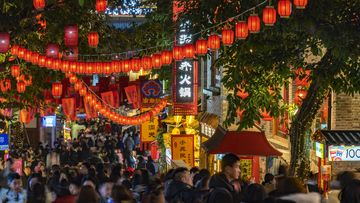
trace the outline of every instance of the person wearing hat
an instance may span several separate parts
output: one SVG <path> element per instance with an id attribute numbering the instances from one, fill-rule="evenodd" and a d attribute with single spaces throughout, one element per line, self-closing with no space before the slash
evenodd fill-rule
<path id="1" fill-rule="evenodd" d="M 9 173 L 9 175 L 7 177 L 8 183 L 8 187 L 10 188 L 2 189 L 0 192 L 0 202 L 22 203 L 25 203 L 27 199 L 26 192 L 22 187 L 22 184 L 20 175 L 17 173 Z"/>

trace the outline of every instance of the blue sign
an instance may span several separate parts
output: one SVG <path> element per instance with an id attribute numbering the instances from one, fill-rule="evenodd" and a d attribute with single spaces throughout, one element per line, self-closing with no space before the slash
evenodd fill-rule
<path id="1" fill-rule="evenodd" d="M 56 116 L 44 116 L 42 119 L 42 126 L 45 127 L 56 127 Z"/>
<path id="2" fill-rule="evenodd" d="M 158 80 L 148 80 L 150 81 L 146 81 L 142 86 L 141 91 L 144 97 L 149 98 L 159 98 L 161 93 L 162 93 L 162 85 L 160 81 Z"/>
<path id="3" fill-rule="evenodd" d="M 0 150 L 8 150 L 9 148 L 9 143 L 8 134 L 0 134 Z"/>

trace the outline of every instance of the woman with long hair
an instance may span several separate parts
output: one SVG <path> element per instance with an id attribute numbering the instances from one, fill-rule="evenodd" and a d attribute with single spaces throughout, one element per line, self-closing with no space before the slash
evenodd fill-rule
<path id="1" fill-rule="evenodd" d="M 89 185 L 84 185 L 86 186 L 82 186 L 78 197 L 76 203 L 98 203 L 100 199 L 99 200 L 99 196 L 96 191 L 93 187 Z"/>

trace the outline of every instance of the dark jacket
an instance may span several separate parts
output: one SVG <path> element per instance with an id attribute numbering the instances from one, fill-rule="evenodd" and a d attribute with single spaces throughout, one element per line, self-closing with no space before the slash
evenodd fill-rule
<path id="1" fill-rule="evenodd" d="M 211 177 L 209 184 L 210 189 L 211 193 L 208 202 L 211 203 L 236 203 L 240 202 L 240 199 L 237 194 L 233 187 L 228 181 L 225 175 L 221 173 L 220 173 Z"/>
<path id="2" fill-rule="evenodd" d="M 169 186 L 165 194 L 165 198 L 168 203 L 178 200 L 179 200 L 186 203 L 191 203 L 193 202 L 194 194 L 194 189 L 189 185 L 185 183 L 178 181 L 172 181 Z"/>

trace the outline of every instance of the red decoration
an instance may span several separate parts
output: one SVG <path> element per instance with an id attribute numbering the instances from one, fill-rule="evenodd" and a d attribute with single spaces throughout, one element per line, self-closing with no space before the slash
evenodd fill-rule
<path id="1" fill-rule="evenodd" d="M 8 91 L 10 88 L 11 90 L 11 83 L 10 79 L 4 79 L 6 80 L 1 80 L 0 83 L 1 81 L 0 85 L 1 91 L 4 93 Z"/>
<path id="2" fill-rule="evenodd" d="M 71 75 L 69 78 L 70 85 L 71 84 L 75 84 L 77 82 L 77 78 L 76 75 Z"/>
<path id="3" fill-rule="evenodd" d="M 196 46 L 195 44 L 196 50 L 196 54 L 202 56 L 206 54 L 208 50 L 207 47 L 207 40 L 203 39 L 198 39 L 196 42 Z"/>
<path id="4" fill-rule="evenodd" d="M 11 34 L 2 32 L 1 34 L 0 32 L 0 53 L 6 53 L 8 51 L 10 44 L 10 35 Z"/>
<path id="5" fill-rule="evenodd" d="M 96 11 L 100 13 L 106 12 L 105 11 L 107 7 L 107 0 L 96 0 Z"/>
<path id="6" fill-rule="evenodd" d="M 273 117 L 270 116 L 270 112 L 267 112 L 267 110 L 265 108 L 264 111 L 261 111 L 261 115 L 264 121 L 269 121 L 273 120 Z"/>
<path id="7" fill-rule="evenodd" d="M 208 39 L 208 47 L 212 50 L 216 50 L 220 48 L 220 38 L 217 34 L 213 34 L 209 36 Z"/>
<path id="8" fill-rule="evenodd" d="M 24 60 L 29 61 L 31 60 L 32 52 L 28 50 L 25 52 Z"/>
<path id="9" fill-rule="evenodd" d="M 129 72 L 130 70 L 129 71 L 130 67 L 130 60 L 124 60 L 123 63 L 123 69 L 124 71 L 122 72 Z"/>
<path id="10" fill-rule="evenodd" d="M 184 57 L 184 53 L 183 53 L 184 51 L 182 46 L 174 46 L 173 49 L 173 56 L 174 60 L 182 60 Z"/>
<path id="11" fill-rule="evenodd" d="M 223 29 L 222 34 L 222 41 L 225 46 L 230 46 L 234 41 L 234 31 L 230 29 Z"/>
<path id="12" fill-rule="evenodd" d="M 187 58 L 193 58 L 195 54 L 195 48 L 193 44 L 185 44 L 183 49 L 184 53 L 184 57 Z"/>
<path id="13" fill-rule="evenodd" d="M 132 58 L 131 61 L 131 70 L 136 72 L 140 70 L 141 68 L 141 60 L 138 58 Z"/>
<path id="14" fill-rule="evenodd" d="M 33 64 L 37 65 L 35 64 L 39 64 L 38 63 L 39 54 L 35 52 L 33 52 L 31 58 L 30 62 L 31 61 Z"/>
<path id="15" fill-rule="evenodd" d="M 17 91 L 20 93 L 24 93 L 26 89 L 26 86 L 24 81 L 21 81 L 17 82 Z"/>
<path id="16" fill-rule="evenodd" d="M 24 75 L 24 82 L 26 86 L 32 85 L 32 75 L 29 75 L 27 80 L 25 77 Z"/>
<path id="17" fill-rule="evenodd" d="M 306 97 L 307 93 L 307 91 L 303 89 L 298 89 L 295 91 L 295 95 L 294 102 L 299 105 L 301 104 L 303 99 Z"/>
<path id="18" fill-rule="evenodd" d="M 20 66 L 18 65 L 14 65 L 12 66 L 11 67 L 11 75 L 16 78 L 17 77 L 21 76 L 20 75 Z"/>
<path id="19" fill-rule="evenodd" d="M 298 86 L 307 86 L 308 84 L 311 72 L 310 70 L 305 70 L 301 68 L 298 68 L 295 72 L 296 76 L 297 76 L 295 80 L 295 84 Z"/>
<path id="20" fill-rule="evenodd" d="M 98 46 L 99 42 L 99 34 L 96 32 L 92 32 L 88 33 L 88 41 L 89 47 L 97 48 L 96 47 Z"/>
<path id="21" fill-rule="evenodd" d="M 276 11 L 274 7 L 272 6 L 266 6 L 263 10 L 263 12 L 262 19 L 265 25 L 268 26 L 273 26 L 275 24 L 276 20 Z"/>
<path id="22" fill-rule="evenodd" d="M 54 82 L 52 85 L 52 94 L 54 98 L 59 99 L 61 97 L 63 89 L 63 86 L 61 82 Z"/>
<path id="23" fill-rule="evenodd" d="M 290 0 L 279 0 L 278 3 L 278 13 L 281 18 L 289 18 L 291 14 L 292 10 L 292 4 Z"/>
<path id="24" fill-rule="evenodd" d="M 256 14 L 251 14 L 248 18 L 248 28 L 250 33 L 259 33 L 260 29 L 260 19 L 258 15 Z"/>
<path id="25" fill-rule="evenodd" d="M 143 68 L 145 69 L 143 70 L 147 70 L 152 68 L 152 61 L 151 57 L 147 56 L 144 56 L 141 60 Z"/>
<path id="26" fill-rule="evenodd" d="M 11 54 L 16 56 L 17 54 L 18 56 L 19 50 L 20 47 L 17 45 L 13 45 L 11 48 Z M 0 35 L 1 36 L 1 32 Z M 0 39 L 1 41 L 1 38 Z"/>
<path id="27" fill-rule="evenodd" d="M 248 94 L 244 89 L 239 89 L 237 93 L 237 97 L 238 96 L 242 99 L 244 99 L 248 97 L 249 96 L 249 92 Z"/>
<path id="28" fill-rule="evenodd" d="M 41 10 L 44 9 L 45 5 L 45 0 L 33 0 L 33 4 L 35 9 L 37 10 Z"/>
<path id="29" fill-rule="evenodd" d="M 294 0 L 294 2 L 293 2 L 296 8 L 299 9 L 303 9 L 307 6 L 308 2 L 308 0 Z"/>
<path id="30" fill-rule="evenodd" d="M 163 65 L 170 65 L 172 62 L 172 51 L 170 51 L 164 50 L 166 51 L 162 51 L 161 56 L 161 61 Z"/>
<path id="31" fill-rule="evenodd" d="M 155 68 L 160 68 L 162 66 L 161 55 L 162 54 L 153 54 L 152 57 L 152 66 Z"/>
<path id="32" fill-rule="evenodd" d="M 249 33 L 248 26 L 247 22 L 245 21 L 240 21 L 236 23 L 235 28 L 235 35 L 237 39 L 245 39 L 247 38 Z"/>
<path id="33" fill-rule="evenodd" d="M 77 25 L 70 25 L 65 27 L 65 35 L 64 33 L 65 45 L 68 47 L 77 46 L 78 44 L 78 29 Z"/>

